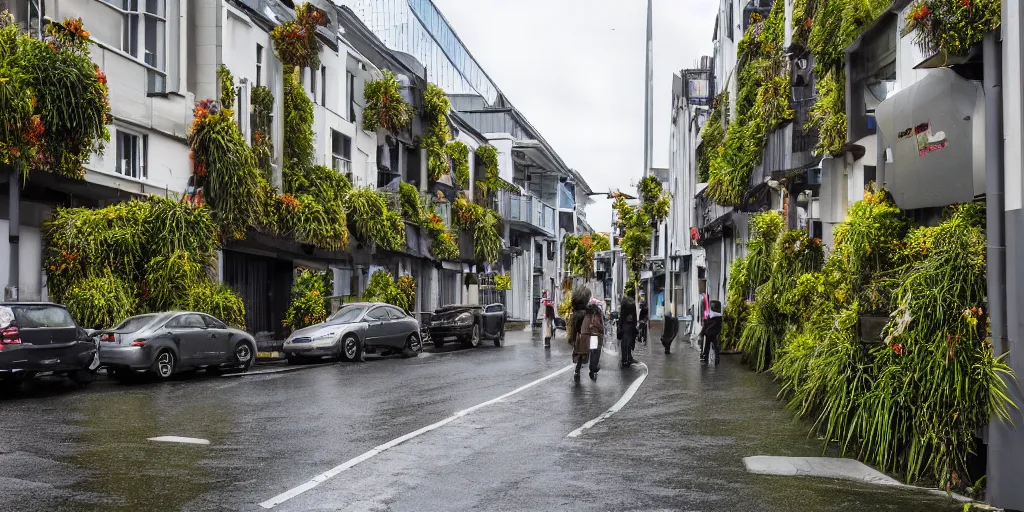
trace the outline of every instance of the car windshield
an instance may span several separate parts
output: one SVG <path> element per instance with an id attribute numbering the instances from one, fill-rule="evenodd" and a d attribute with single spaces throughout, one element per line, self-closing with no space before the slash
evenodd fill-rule
<path id="1" fill-rule="evenodd" d="M 148 314 L 144 315 L 139 315 L 126 319 L 113 329 L 120 333 L 136 332 L 152 322 L 158 315 L 154 314 Z"/>
<path id="2" fill-rule="evenodd" d="M 64 308 L 46 305 L 40 305 L 38 306 L 18 306 L 12 307 L 19 328 L 74 328 L 76 325 L 70 314 Z"/>
<path id="3" fill-rule="evenodd" d="M 340 309 L 329 318 L 329 322 L 334 323 L 350 323 L 359 319 L 367 308 L 363 306 L 346 306 Z"/>

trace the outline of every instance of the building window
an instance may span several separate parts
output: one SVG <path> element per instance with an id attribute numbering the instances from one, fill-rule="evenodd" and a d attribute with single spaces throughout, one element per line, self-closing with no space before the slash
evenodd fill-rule
<path id="1" fill-rule="evenodd" d="M 346 176 L 351 180 L 352 172 L 351 151 L 352 149 L 351 138 L 332 129 L 332 161 L 334 170 Z"/>
<path id="2" fill-rule="evenodd" d="M 310 83 L 310 90 L 314 103 L 317 101 L 317 74 L 315 70 L 309 69 Z"/>
<path id="3" fill-rule="evenodd" d="M 147 160 L 148 146 L 147 136 L 117 130 L 116 145 L 117 162 L 116 167 L 116 172 L 125 176 L 137 179 L 143 179 L 148 178 Z"/>
<path id="4" fill-rule="evenodd" d="M 321 66 L 320 72 L 321 92 L 321 105 L 327 106 L 326 105 L 327 81 L 326 66 Z"/>
<path id="5" fill-rule="evenodd" d="M 264 49 L 262 45 L 258 44 L 256 46 L 256 71 L 255 78 L 256 86 L 261 86 L 262 82 L 261 75 L 262 77 L 263 57 L 263 53 Z"/>
<path id="6" fill-rule="evenodd" d="M 347 73 L 348 95 L 348 118 L 349 122 L 356 123 L 355 85 L 355 76 L 351 73 Z"/>
<path id="7" fill-rule="evenodd" d="M 105 0 L 107 4 L 122 13 L 122 33 L 121 50 L 127 54 L 145 64 L 148 68 L 147 77 L 148 93 L 166 93 L 166 0 Z"/>

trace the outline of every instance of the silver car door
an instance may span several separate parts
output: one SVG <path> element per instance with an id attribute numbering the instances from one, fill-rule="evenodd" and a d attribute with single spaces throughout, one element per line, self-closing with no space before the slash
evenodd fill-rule
<path id="1" fill-rule="evenodd" d="M 366 313 L 364 318 L 367 323 L 366 338 L 364 344 L 373 346 L 388 345 L 387 335 L 386 330 L 390 317 L 384 306 L 376 306 Z"/>
<path id="2" fill-rule="evenodd" d="M 387 329 L 390 345 L 399 348 L 404 347 L 408 335 L 411 331 L 408 327 L 410 317 L 397 308 L 388 306 L 388 311 L 391 319 L 387 322 Z"/>
<path id="3" fill-rule="evenodd" d="M 211 361 L 211 364 L 229 362 L 233 355 L 233 342 L 226 325 L 214 318 L 205 314 L 200 315 L 206 326 L 207 331 L 209 356 Z"/>

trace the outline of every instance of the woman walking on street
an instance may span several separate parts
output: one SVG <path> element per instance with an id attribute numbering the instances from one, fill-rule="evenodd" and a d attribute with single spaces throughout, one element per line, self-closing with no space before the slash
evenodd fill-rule
<path id="1" fill-rule="evenodd" d="M 599 361 L 600 347 L 603 342 L 604 334 L 603 312 L 599 306 L 592 303 L 590 290 L 582 286 L 578 286 L 572 291 L 571 302 L 573 311 L 567 326 L 568 341 L 573 347 L 573 361 L 575 365 L 574 381 L 579 382 L 581 368 L 585 363 L 590 362 L 590 378 L 596 381 Z M 591 337 L 597 337 L 597 350 L 591 350 Z M 598 353 L 594 357 L 594 352 Z"/>

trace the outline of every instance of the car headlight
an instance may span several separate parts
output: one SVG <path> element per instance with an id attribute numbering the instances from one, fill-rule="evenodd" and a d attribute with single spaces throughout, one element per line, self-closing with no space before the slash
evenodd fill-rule
<path id="1" fill-rule="evenodd" d="M 320 334 L 313 337 L 312 338 L 313 341 L 318 341 L 326 339 L 333 338 L 336 336 L 336 332 L 328 332 L 330 333 Z"/>
<path id="2" fill-rule="evenodd" d="M 460 325 L 468 325 L 473 323 L 473 314 L 469 312 L 465 312 L 458 315 L 455 319 L 454 323 Z"/>

